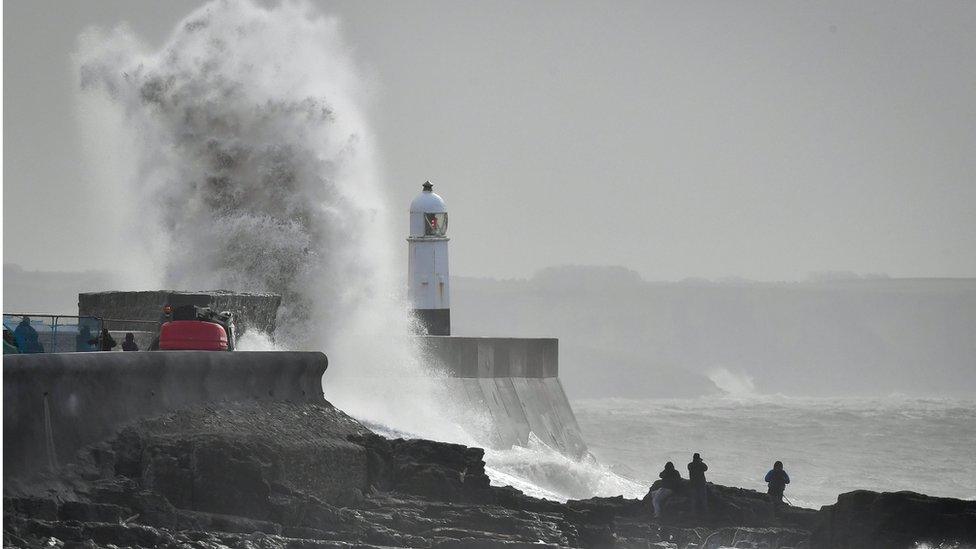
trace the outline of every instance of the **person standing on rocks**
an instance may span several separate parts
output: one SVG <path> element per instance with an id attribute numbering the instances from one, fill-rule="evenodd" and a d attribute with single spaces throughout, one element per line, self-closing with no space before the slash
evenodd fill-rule
<path id="1" fill-rule="evenodd" d="M 707 464 L 704 463 L 699 453 L 694 453 L 692 462 L 687 465 L 691 487 L 692 497 L 696 513 L 700 516 L 706 514 L 708 510 L 707 501 L 707 493 L 705 473 L 708 469 Z"/>
<path id="2" fill-rule="evenodd" d="M 782 461 L 776 461 L 773 466 L 773 469 L 766 474 L 765 480 L 768 484 L 768 493 L 773 509 L 773 516 L 777 517 L 779 513 L 779 509 L 783 502 L 784 493 L 786 485 L 790 483 L 789 475 L 785 472 Z"/>
<path id="3" fill-rule="evenodd" d="M 676 491 L 680 489 L 682 479 L 679 472 L 675 468 L 672 462 L 667 462 L 663 471 L 659 473 L 660 481 L 655 483 L 659 487 L 652 491 L 652 504 L 654 512 L 654 518 L 660 518 L 663 504 Z"/>

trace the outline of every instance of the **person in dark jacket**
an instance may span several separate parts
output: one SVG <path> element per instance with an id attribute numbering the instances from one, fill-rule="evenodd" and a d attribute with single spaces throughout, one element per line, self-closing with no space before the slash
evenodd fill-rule
<path id="1" fill-rule="evenodd" d="M 44 353 L 44 347 L 40 342 L 38 333 L 31 324 L 30 317 L 24 316 L 21 322 L 14 331 L 14 335 L 18 348 L 21 353 Z"/>
<path id="2" fill-rule="evenodd" d="M 774 517 L 778 516 L 779 508 L 782 504 L 786 485 L 790 483 L 790 478 L 784 469 L 782 461 L 776 461 L 772 469 L 765 475 L 765 480 L 768 484 L 768 493 L 773 510 Z"/>
<path id="3" fill-rule="evenodd" d="M 125 338 L 122 344 L 122 351 L 139 351 L 139 348 L 137 344 L 134 340 L 134 334 L 130 332 L 125 334 Z"/>
<path id="4" fill-rule="evenodd" d="M 696 511 L 699 515 L 707 513 L 707 493 L 705 473 L 709 467 L 703 462 L 699 453 L 694 453 L 692 462 L 687 465 L 691 487 L 692 497 Z"/>
<path id="5" fill-rule="evenodd" d="M 103 328 L 99 336 L 88 342 L 99 346 L 99 350 L 104 351 L 110 351 L 117 346 L 117 342 L 111 336 L 107 328 Z"/>
<path id="6" fill-rule="evenodd" d="M 682 479 L 679 472 L 675 468 L 672 462 L 667 462 L 663 471 L 659 475 L 660 479 L 658 489 L 652 493 L 652 504 L 654 512 L 654 518 L 660 518 L 663 504 L 671 495 L 681 487 Z"/>

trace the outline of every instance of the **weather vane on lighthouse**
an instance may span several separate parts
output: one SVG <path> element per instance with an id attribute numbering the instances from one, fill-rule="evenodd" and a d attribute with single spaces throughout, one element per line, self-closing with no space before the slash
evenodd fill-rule
<path id="1" fill-rule="evenodd" d="M 450 290 L 447 229 L 448 216 L 444 200 L 433 191 L 433 185 L 428 181 L 423 184 L 421 193 L 412 201 L 410 209 L 410 233 L 407 239 L 409 247 L 408 274 L 409 295 L 415 315 L 422 331 L 430 335 L 450 335 Z"/>

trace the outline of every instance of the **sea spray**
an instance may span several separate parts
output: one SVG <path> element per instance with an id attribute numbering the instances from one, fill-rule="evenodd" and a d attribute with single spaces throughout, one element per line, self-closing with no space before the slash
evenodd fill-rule
<path id="1" fill-rule="evenodd" d="M 291 1 L 267 8 L 244 0 L 211 2 L 182 19 L 161 49 L 146 47 L 124 25 L 110 31 L 92 29 L 82 35 L 75 59 L 82 89 L 81 102 L 85 134 L 95 133 L 125 155 L 103 155 L 97 160 L 127 180 L 120 186 L 107 185 L 100 193 L 125 195 L 132 251 L 144 250 L 144 272 L 159 274 L 143 283 L 193 290 L 222 288 L 240 291 L 275 292 L 283 295 L 274 342 L 247 339 L 245 348 L 327 349 L 333 367 L 326 378 L 328 396 L 352 413 L 437 438 L 458 438 L 454 425 L 444 420 L 445 399 L 418 359 L 393 259 L 394 231 L 388 215 L 373 146 L 360 103 L 367 92 L 340 36 L 337 20 L 320 15 L 310 4 Z M 382 388 L 394 374 L 418 380 L 410 394 Z M 371 377 L 372 391 L 344 387 L 352 377 Z"/>
<path id="2" fill-rule="evenodd" d="M 98 215 L 120 219 L 126 239 L 126 264 L 139 284 L 193 290 L 217 288 L 282 294 L 274 340 L 262 334 L 244 334 L 241 349 L 323 349 L 328 353 L 331 367 L 324 380 L 326 396 L 344 410 L 380 431 L 488 447 L 490 427 L 484 413 L 456 399 L 420 356 L 404 297 L 402 276 L 393 259 L 400 232 L 391 222 L 372 138 L 361 110 L 368 91 L 341 38 L 338 22 L 303 2 L 286 2 L 268 7 L 246 0 L 217 0 L 201 7 L 180 21 L 161 48 L 145 46 L 124 24 L 110 31 L 91 29 L 81 36 L 75 61 L 80 79 L 79 110 L 85 143 L 104 182 L 92 194 L 125 198 Z M 593 462 L 572 462 L 553 449 L 531 447 L 488 451 L 487 460 L 496 482 L 510 483 L 554 499 L 620 493 L 618 477 Z"/>
<path id="3" fill-rule="evenodd" d="M 339 40 L 335 21 L 318 16 L 305 5 L 290 3 L 268 10 L 247 2 L 212 2 L 186 17 L 159 52 L 147 52 L 123 26 L 107 34 L 92 30 L 83 36 L 77 57 L 82 90 L 104 92 L 123 113 L 127 140 L 136 140 L 135 176 L 126 193 L 140 223 L 130 234 L 143 239 L 165 284 L 188 288 L 230 288 L 241 291 L 272 291 L 282 294 L 277 336 L 282 344 L 296 349 L 329 344 L 337 330 L 318 330 L 315 326 L 353 324 L 364 300 L 382 301 L 381 291 L 394 286 L 387 281 L 388 247 L 381 234 L 388 233 L 369 138 L 354 97 L 359 94 L 357 79 Z"/>
<path id="4" fill-rule="evenodd" d="M 588 498 L 595 496 L 613 496 L 622 495 L 629 498 L 640 498 L 646 494 L 647 487 L 615 473 L 608 467 L 600 463 L 590 454 L 578 460 L 565 456 L 530 433 L 528 444 L 503 450 L 489 448 L 486 452 L 486 468 L 493 485 L 510 485 L 532 496 L 559 501 Z"/>
<path id="5" fill-rule="evenodd" d="M 735 372 L 723 367 L 711 368 L 707 373 L 707 377 L 722 393 L 733 396 L 746 396 L 755 394 L 755 384 L 753 378 L 744 372 Z"/>

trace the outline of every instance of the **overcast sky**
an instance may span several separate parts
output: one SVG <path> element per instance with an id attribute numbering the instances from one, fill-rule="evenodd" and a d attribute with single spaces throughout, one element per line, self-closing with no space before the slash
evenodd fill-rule
<path id="1" fill-rule="evenodd" d="M 373 84 L 369 112 L 392 202 L 406 236 L 408 204 L 426 178 L 446 200 L 451 216 L 453 274 L 522 278 L 547 265 L 570 264 L 624 264 L 651 280 L 735 276 L 759 279 L 798 279 L 813 271 L 846 270 L 904 276 L 976 276 L 976 2 L 457 2 L 443 2 L 320 2 L 322 11 L 339 16 L 353 56 Z M 100 221 L 85 210 L 97 197 L 80 169 L 84 162 L 74 100 L 77 81 L 69 61 L 78 34 L 89 25 L 111 26 L 125 20 L 150 43 L 161 44 L 175 23 L 201 2 L 73 1 L 4 1 L 4 261 L 39 269 L 116 269 L 121 251 L 101 245 Z"/>

